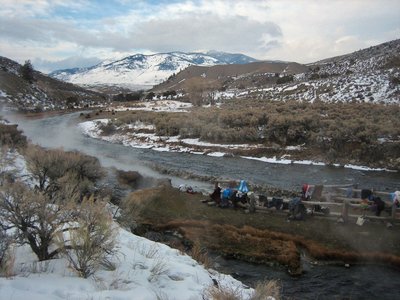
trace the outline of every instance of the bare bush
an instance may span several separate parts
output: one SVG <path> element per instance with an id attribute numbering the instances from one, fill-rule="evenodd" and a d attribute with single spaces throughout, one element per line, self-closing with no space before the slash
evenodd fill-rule
<path id="1" fill-rule="evenodd" d="M 47 195 L 51 202 L 55 196 L 61 197 L 65 193 L 59 193 L 61 187 L 68 188 L 69 192 L 68 197 L 73 193 L 79 193 L 81 199 L 83 195 L 92 193 L 91 189 L 95 182 L 104 176 L 104 172 L 96 158 L 82 154 L 78 152 L 65 152 L 59 149 L 54 149 L 46 150 L 38 146 L 30 146 L 25 153 L 28 169 L 37 183 L 36 188 Z"/>
<path id="2" fill-rule="evenodd" d="M 13 265 L 12 263 L 14 260 L 13 261 L 13 256 L 11 253 L 10 245 L 12 244 L 13 240 L 13 238 L 7 234 L 6 230 L 4 230 L 1 226 L 0 229 L 0 275 L 4 275 L 7 277 L 11 274 Z"/>
<path id="3" fill-rule="evenodd" d="M 115 252 L 116 233 L 112 225 L 112 219 L 105 209 L 105 204 L 100 201 L 95 202 L 93 197 L 83 199 L 82 204 L 78 204 L 76 208 L 77 212 L 76 222 L 76 226 L 71 227 L 65 232 L 59 233 L 57 237 L 58 244 L 61 248 L 63 253 L 70 263 L 74 270 L 78 272 L 79 276 L 86 278 L 90 276 L 103 264 L 109 264 L 109 259 Z"/>
<path id="4" fill-rule="evenodd" d="M 14 174 L 13 173 L 10 169 L 11 166 L 13 166 L 15 161 L 13 156 L 11 155 L 9 146 L 4 145 L 0 147 L 0 186 L 7 181 L 12 181 L 13 179 Z"/>

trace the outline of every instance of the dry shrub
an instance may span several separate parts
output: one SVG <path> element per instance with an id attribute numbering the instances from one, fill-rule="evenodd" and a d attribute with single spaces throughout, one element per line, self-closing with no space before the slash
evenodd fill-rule
<path id="1" fill-rule="evenodd" d="M 222 300 L 242 300 L 243 298 L 242 294 L 239 288 L 229 287 L 225 287 L 221 286 L 217 287 L 216 286 L 212 286 L 205 290 L 203 297 L 203 299 Z"/>
<path id="2" fill-rule="evenodd" d="M 134 171 L 128 171 L 118 170 L 117 173 L 117 178 L 119 183 L 122 184 L 127 185 L 134 188 L 137 185 L 138 181 L 141 177 L 141 176 L 138 172 Z"/>
<path id="3" fill-rule="evenodd" d="M 122 211 L 120 221 L 123 225 L 131 228 L 132 229 L 136 227 L 141 214 L 146 207 L 149 202 L 152 201 L 158 197 L 162 189 L 152 189 L 142 189 L 129 194 L 129 195 L 122 200 Z"/>
<path id="4" fill-rule="evenodd" d="M 109 258 L 115 254 L 116 233 L 112 225 L 112 221 L 111 217 L 107 212 L 105 208 L 105 204 L 98 201 L 94 202 L 93 197 L 83 200 L 81 204 L 77 207 L 77 226 L 69 228 L 68 233 L 61 232 L 58 236 L 58 243 L 63 253 L 66 257 L 75 271 L 82 277 L 86 278 L 92 275 L 101 265 L 105 264 L 109 265 Z"/>
<path id="5" fill-rule="evenodd" d="M 50 198 L 48 202 L 52 202 L 54 197 L 65 198 L 65 191 L 60 192 L 60 187 L 64 187 L 68 186 L 69 194 L 77 193 L 81 197 L 85 194 L 90 193 L 93 187 L 94 183 L 101 179 L 105 174 L 98 159 L 78 152 L 66 152 L 61 149 L 44 149 L 38 146 L 29 145 L 24 154 L 27 162 L 27 168 L 37 182 L 36 188 L 45 194 Z M 64 199 L 68 201 L 69 199 Z"/>
<path id="6" fill-rule="evenodd" d="M 23 148 L 27 146 L 27 141 L 26 136 L 23 135 L 21 131 L 17 129 L 18 125 L 9 125 L 0 123 L 0 146 L 2 146 L 6 145 L 12 148 L 19 147 Z"/>
<path id="7" fill-rule="evenodd" d="M 281 299 L 281 286 L 278 280 L 271 280 L 269 281 L 257 283 L 254 293 L 251 297 L 250 300 L 273 300 L 271 299 L 277 300 Z"/>

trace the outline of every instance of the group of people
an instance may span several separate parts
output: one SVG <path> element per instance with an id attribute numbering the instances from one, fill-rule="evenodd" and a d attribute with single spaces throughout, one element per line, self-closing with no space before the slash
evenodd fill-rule
<path id="1" fill-rule="evenodd" d="M 376 216 L 380 216 L 381 212 L 385 209 L 386 203 L 378 196 L 374 195 L 374 190 L 368 189 L 362 189 L 361 192 L 361 196 L 362 204 L 366 207 L 364 208 L 369 208 L 374 212 Z M 392 193 L 390 193 L 390 199 L 393 205 L 397 207 L 400 207 L 400 191 L 396 191 Z"/>
<path id="2" fill-rule="evenodd" d="M 240 180 L 239 184 L 236 182 L 229 182 L 228 187 L 222 189 L 217 181 L 215 184 L 214 191 L 209 196 L 213 204 L 219 207 L 224 208 L 232 207 L 236 209 L 243 204 L 249 203 L 249 195 L 251 199 L 252 192 L 249 191 L 246 181 Z M 318 186 L 303 184 L 302 186 L 300 195 L 291 200 L 285 208 L 285 206 L 282 199 L 274 198 L 270 201 L 265 200 L 264 206 L 271 207 L 275 207 L 278 209 L 289 209 L 289 214 L 291 211 L 295 219 L 303 219 L 307 211 L 301 202 L 311 200 L 311 195 L 313 198 Z M 374 212 L 376 216 L 380 216 L 381 212 L 385 209 L 386 203 L 379 197 L 375 195 L 373 190 L 367 189 L 361 189 L 361 195 L 362 203 L 364 203 L 366 208 L 370 209 Z M 396 191 L 390 194 L 390 198 L 393 206 L 400 207 L 400 191 Z M 329 214 L 329 207 L 324 208 L 319 205 L 315 205 L 312 210 Z M 261 194 L 259 197 L 261 202 Z"/>
<path id="3" fill-rule="evenodd" d="M 222 189 L 216 181 L 213 193 L 209 194 L 211 200 L 218 206 L 222 208 L 232 207 L 236 209 L 241 205 L 239 203 L 245 204 L 247 201 L 247 194 L 249 193 L 249 189 L 246 182 L 244 180 L 240 180 L 239 185 L 238 183 L 237 187 L 235 182 L 231 182 L 228 187 Z"/>

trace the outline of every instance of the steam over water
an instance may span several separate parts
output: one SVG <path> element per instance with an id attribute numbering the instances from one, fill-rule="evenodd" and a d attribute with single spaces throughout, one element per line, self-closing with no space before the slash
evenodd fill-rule
<path id="1" fill-rule="evenodd" d="M 5 117 L 11 121 L 19 124 L 19 128 L 23 130 L 26 136 L 34 143 L 53 148 L 62 147 L 66 150 L 78 150 L 98 158 L 103 166 L 136 171 L 147 177 L 161 178 L 170 177 L 174 186 L 184 183 L 189 184 L 203 190 L 211 190 L 211 184 L 203 182 L 168 176 L 157 172 L 150 166 L 157 165 L 167 170 L 173 170 L 175 174 L 180 171 L 201 176 L 211 176 L 234 179 L 245 179 L 256 184 L 264 184 L 287 189 L 299 189 L 303 183 L 320 184 L 341 184 L 358 183 L 359 187 L 375 188 L 379 190 L 393 191 L 400 188 L 400 173 L 363 171 L 340 168 L 319 166 L 271 164 L 240 158 L 227 158 L 181 153 L 159 152 L 149 149 L 137 149 L 109 143 L 83 136 L 76 125 L 79 112 L 40 119 L 26 119 L 10 115 Z M 283 270 L 236 261 L 225 260 L 217 257 L 215 260 L 219 271 L 229 273 L 246 283 L 253 285 L 258 281 L 265 279 L 280 279 L 283 287 L 283 295 L 289 299 L 395 299 L 399 291 L 398 281 L 400 274 L 398 270 L 394 270 L 387 267 L 355 266 L 348 268 L 341 266 L 320 266 L 304 265 L 306 273 L 299 278 L 292 278 Z"/>
<path id="2" fill-rule="evenodd" d="M 66 150 L 78 150 L 98 158 L 105 167 L 114 167 L 125 170 L 135 170 L 144 175 L 158 178 L 167 176 L 154 171 L 150 166 L 157 165 L 166 170 L 172 170 L 174 174 L 181 172 L 202 176 L 212 176 L 229 179 L 244 179 L 250 182 L 288 189 L 298 189 L 303 183 L 318 184 L 343 184 L 356 183 L 361 187 L 392 191 L 399 189 L 400 173 L 373 171 L 363 171 L 327 166 L 293 165 L 273 164 L 236 157 L 231 158 L 182 153 L 160 152 L 149 149 L 138 149 L 110 143 L 83 136 L 76 125 L 79 112 L 42 119 L 29 120 L 8 116 L 8 118 L 20 125 L 24 132 L 33 142 L 46 147 L 62 147 Z M 195 182 L 174 177 L 172 181 L 174 185 L 184 182 L 205 188 L 209 188 L 209 183 Z"/>

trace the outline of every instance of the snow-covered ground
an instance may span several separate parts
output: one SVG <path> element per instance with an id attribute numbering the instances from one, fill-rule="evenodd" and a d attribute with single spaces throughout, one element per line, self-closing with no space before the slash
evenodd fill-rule
<path id="1" fill-rule="evenodd" d="M 149 299 L 209 299 L 209 293 L 210 289 L 217 286 L 221 289 L 232 292 L 248 300 L 255 291 L 228 275 L 222 274 L 212 269 L 207 269 L 186 254 L 162 244 L 132 234 L 113 222 L 117 234 L 116 241 L 116 254 L 111 258 L 112 268 L 101 267 L 94 275 L 86 279 L 80 277 L 73 270 L 65 258 L 60 258 L 39 262 L 28 245 L 13 245 L 12 256 L 16 259 L 8 261 L 11 270 L 6 277 L 0 277 L 0 300 L 20 299 L 41 300 L 66 299 L 70 300 L 87 299 L 128 299 Z M 24 176 L 29 180 L 25 159 L 19 154 L 15 152 L 7 152 L 2 155 L 2 171 L 15 171 L 18 177 Z M 114 209 L 110 205 L 110 210 Z"/>
<path id="2" fill-rule="evenodd" d="M 392 77 L 400 76 L 399 72 L 393 69 L 385 71 L 371 71 L 363 73 L 352 74 L 344 76 L 334 76 L 323 79 L 306 81 L 303 79 L 290 83 L 278 85 L 274 85 L 266 88 L 256 88 L 248 87 L 245 91 L 238 89 L 229 89 L 223 92 L 214 92 L 214 100 L 240 98 L 244 98 L 250 96 L 266 99 L 271 99 L 279 101 L 284 100 L 293 100 L 304 101 L 312 103 L 317 99 L 328 103 L 341 103 L 360 102 L 373 103 L 396 104 L 400 104 L 400 86 L 394 86 L 390 82 Z"/>
<path id="3" fill-rule="evenodd" d="M 185 102 L 170 100 L 161 100 L 157 101 L 138 102 L 131 106 L 126 106 L 122 105 L 109 107 L 109 110 L 120 111 L 127 111 L 140 110 L 144 111 L 165 112 L 188 112 L 192 105 L 193 104 Z"/>
<path id="4" fill-rule="evenodd" d="M 68 265 L 67 261 L 62 258 L 39 262 L 28 246 L 15 247 L 14 251 L 16 259 L 13 270 L 14 275 L 8 278 L 0 278 L 0 296 L 1 300 L 14 299 L 46 300 L 61 299 L 118 299 L 122 300 L 143 299 L 207 299 L 207 291 L 217 282 L 219 287 L 230 291 L 234 291 L 242 295 L 243 299 L 249 299 L 254 291 L 228 275 L 221 274 L 214 270 L 207 270 L 189 256 L 167 246 L 135 235 L 115 225 L 118 231 L 118 252 L 114 259 L 115 269 L 111 270 L 103 269 L 96 272 L 94 276 L 87 279 L 78 277 Z"/>

